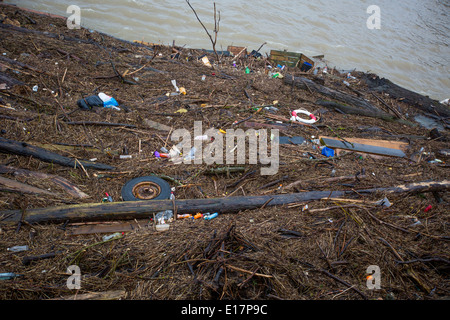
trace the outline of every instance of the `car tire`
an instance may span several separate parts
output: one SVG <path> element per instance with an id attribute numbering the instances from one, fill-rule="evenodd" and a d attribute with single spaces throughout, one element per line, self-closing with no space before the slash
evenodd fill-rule
<path id="1" fill-rule="evenodd" d="M 121 194 L 123 201 L 136 201 L 159 200 L 165 200 L 170 198 L 171 192 L 171 188 L 168 182 L 158 177 L 152 176 L 143 176 L 145 177 L 140 177 L 130 180 L 123 185 L 121 192 Z"/>

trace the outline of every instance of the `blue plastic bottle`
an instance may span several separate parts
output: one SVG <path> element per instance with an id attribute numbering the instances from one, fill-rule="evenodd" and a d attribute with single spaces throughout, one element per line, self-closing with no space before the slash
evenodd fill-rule
<path id="1" fill-rule="evenodd" d="M 206 220 L 210 220 L 218 216 L 218 213 L 217 212 L 212 214 L 208 214 L 206 215 L 205 213 L 204 219 Z"/>

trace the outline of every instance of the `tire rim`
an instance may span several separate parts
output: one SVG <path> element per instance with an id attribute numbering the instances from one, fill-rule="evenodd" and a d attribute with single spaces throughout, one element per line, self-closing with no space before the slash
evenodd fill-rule
<path id="1" fill-rule="evenodd" d="M 158 184 L 151 182 L 140 182 L 134 186 L 132 192 L 135 198 L 143 200 L 148 200 L 156 198 L 161 192 L 161 188 Z"/>

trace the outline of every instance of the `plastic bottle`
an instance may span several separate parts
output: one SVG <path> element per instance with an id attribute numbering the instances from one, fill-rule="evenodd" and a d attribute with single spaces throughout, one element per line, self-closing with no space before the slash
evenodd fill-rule
<path id="1" fill-rule="evenodd" d="M 19 274 L 11 273 L 0 273 L 0 280 L 9 280 L 20 276 Z"/>
<path id="2" fill-rule="evenodd" d="M 195 156 L 196 148 L 194 147 L 192 147 L 189 153 L 185 158 L 185 160 L 194 160 Z"/>
<path id="3" fill-rule="evenodd" d="M 218 216 L 218 215 L 217 211 L 216 213 L 210 214 L 208 213 L 204 215 L 204 219 L 206 220 L 210 220 Z"/>
<path id="4" fill-rule="evenodd" d="M 264 107 L 265 110 L 270 111 L 276 112 L 280 110 L 279 109 L 275 107 L 271 106 L 267 107 Z"/>
<path id="5" fill-rule="evenodd" d="M 199 219 L 203 217 L 203 214 L 199 213 L 198 213 L 191 218 L 193 219 Z"/>
<path id="6" fill-rule="evenodd" d="M 192 215 L 190 214 L 178 214 L 177 217 L 177 219 L 190 218 L 192 218 Z"/>
<path id="7" fill-rule="evenodd" d="M 157 151 L 155 151 L 154 154 L 155 157 L 160 158 L 170 158 L 170 154 L 168 153 L 161 153 Z"/>
<path id="8" fill-rule="evenodd" d="M 29 249 L 28 245 L 25 245 L 21 246 L 14 246 L 6 249 L 9 251 L 14 252 L 18 252 L 25 251 L 29 250 Z"/>

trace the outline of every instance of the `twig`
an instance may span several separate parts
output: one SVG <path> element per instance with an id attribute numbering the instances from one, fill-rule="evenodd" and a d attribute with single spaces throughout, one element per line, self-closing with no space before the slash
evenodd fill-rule
<path id="1" fill-rule="evenodd" d="M 368 300 L 368 298 L 367 296 L 352 285 L 343 280 L 327 271 L 323 269 L 318 269 L 314 271 L 318 271 L 339 282 L 350 288 L 356 292 L 362 297 L 366 300 Z"/>
<path id="2" fill-rule="evenodd" d="M 130 84 L 132 85 L 136 85 L 136 83 L 125 79 L 116 69 L 116 68 L 112 60 L 110 60 L 110 62 L 114 72 L 115 72 L 116 76 L 119 77 L 120 80 L 124 83 Z"/>
<path id="3" fill-rule="evenodd" d="M 231 188 L 235 187 L 249 176 L 254 174 L 257 171 L 255 170 L 251 171 L 250 171 L 244 174 L 240 179 L 235 182 L 231 184 L 226 186 L 227 188 Z"/>
<path id="4" fill-rule="evenodd" d="M 376 98 L 385 106 L 394 113 L 395 113 L 396 116 L 400 119 L 404 119 L 400 113 L 394 108 L 390 106 L 381 98 L 376 95 L 374 94 L 376 93 L 371 92 L 372 95 Z"/>
<path id="5" fill-rule="evenodd" d="M 374 219 L 379 223 L 383 225 L 386 225 L 396 229 L 402 231 L 406 233 L 409 233 L 410 231 L 397 226 L 383 221 L 376 217 L 377 216 L 372 215 L 368 209 L 364 208 L 367 211 L 368 215 Z"/>
<path id="6" fill-rule="evenodd" d="M 65 122 L 65 124 L 72 125 L 89 125 L 108 126 L 116 126 L 121 127 L 136 128 L 136 126 L 134 125 L 122 123 L 113 123 L 105 122 L 87 121 L 67 121 L 69 122 Z"/>
<path id="7" fill-rule="evenodd" d="M 214 40 L 209 32 L 198 16 L 197 13 L 190 3 L 190 1 L 186 0 L 187 3 L 194 13 L 197 19 L 205 31 L 209 38 L 212 44 L 213 50 L 215 54 L 217 61 L 221 60 L 220 59 L 215 47 L 217 42 L 217 37 L 219 30 L 220 17 L 220 13 L 219 11 L 219 16 L 217 21 L 216 12 L 216 5 L 214 2 L 214 23 L 215 25 L 214 30 L 215 36 Z"/>
<path id="8" fill-rule="evenodd" d="M 77 159 L 75 157 L 75 169 L 76 167 L 77 162 L 81 167 L 84 172 L 89 179 L 89 175 L 88 173 L 81 162 Z"/>
<path id="9" fill-rule="evenodd" d="M 450 261 L 447 259 L 440 257 L 432 257 L 430 258 L 420 258 L 407 261 L 403 261 L 397 260 L 396 263 L 401 264 L 409 264 L 417 262 L 443 262 L 447 264 L 450 264 Z"/>
<path id="10" fill-rule="evenodd" d="M 87 246 L 69 255 L 70 256 L 75 256 L 72 260 L 70 264 L 73 264 L 80 255 L 85 251 L 95 246 L 99 245 L 116 240 L 123 238 L 123 235 L 119 235 L 121 236 L 114 237 L 110 239 L 103 241 L 97 242 Z"/>
<path id="11" fill-rule="evenodd" d="M 424 284 L 422 282 L 418 277 L 412 268 L 413 267 L 408 267 L 407 271 L 407 275 L 414 283 L 418 285 L 419 288 L 423 291 L 428 294 L 430 293 L 431 289 L 429 288 Z M 380 237 L 379 236 L 379 240 L 384 243 L 384 244 L 390 248 L 394 255 L 400 262 L 404 262 L 404 261 L 397 251 L 393 247 L 389 242 L 384 239 Z"/>
<path id="12" fill-rule="evenodd" d="M 259 209 L 264 209 L 268 203 L 269 203 L 274 199 L 272 198 L 268 200 L 261 206 L 262 207 Z"/>
<path id="13" fill-rule="evenodd" d="M 273 276 L 249 271 L 241 268 L 226 264 L 224 266 L 233 270 L 249 274 L 256 276 L 268 278 L 273 278 Z"/>

